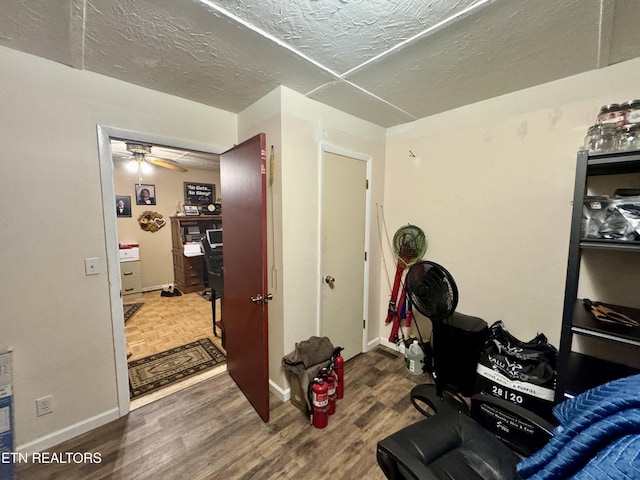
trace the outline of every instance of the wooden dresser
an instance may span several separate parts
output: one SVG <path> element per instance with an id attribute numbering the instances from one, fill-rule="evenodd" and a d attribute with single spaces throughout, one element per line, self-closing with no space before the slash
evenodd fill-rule
<path id="1" fill-rule="evenodd" d="M 203 255 L 191 256 L 185 254 L 185 245 L 198 243 L 200 237 L 204 236 L 207 229 L 222 228 L 222 217 L 218 215 L 204 215 L 202 216 L 179 216 L 171 217 L 172 249 L 175 287 L 185 294 L 205 289 L 203 274 L 205 269 Z"/>

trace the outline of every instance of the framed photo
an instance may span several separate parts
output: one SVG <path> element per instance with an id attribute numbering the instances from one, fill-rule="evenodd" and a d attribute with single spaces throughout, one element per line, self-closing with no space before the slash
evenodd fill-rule
<path id="1" fill-rule="evenodd" d="M 135 184 L 136 204 L 139 205 L 156 205 L 156 198 L 155 185 L 145 184 Z"/>
<path id="2" fill-rule="evenodd" d="M 216 196 L 215 195 L 216 191 L 215 184 L 211 184 L 194 182 L 184 182 L 184 201 L 185 205 L 196 205 L 205 206 L 213 204 L 215 201 Z"/>
<path id="3" fill-rule="evenodd" d="M 117 217 L 131 217 L 131 196 L 126 196 L 116 195 L 115 197 Z"/>
<path id="4" fill-rule="evenodd" d="M 184 211 L 186 216 L 200 215 L 199 214 L 199 210 L 197 205 L 184 205 Z"/>

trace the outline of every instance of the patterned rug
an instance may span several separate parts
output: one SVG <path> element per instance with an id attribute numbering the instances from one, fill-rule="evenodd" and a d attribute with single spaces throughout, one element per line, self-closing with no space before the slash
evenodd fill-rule
<path id="1" fill-rule="evenodd" d="M 124 323 L 126 324 L 128 320 L 130 320 L 133 316 L 143 305 L 143 303 L 134 303 L 132 304 L 127 304 L 123 305 L 124 313 Z"/>
<path id="2" fill-rule="evenodd" d="M 136 398 L 184 379 L 226 362 L 226 358 L 208 337 L 191 343 L 140 359 L 129 362 L 128 366 L 130 391 L 130 399 Z"/>

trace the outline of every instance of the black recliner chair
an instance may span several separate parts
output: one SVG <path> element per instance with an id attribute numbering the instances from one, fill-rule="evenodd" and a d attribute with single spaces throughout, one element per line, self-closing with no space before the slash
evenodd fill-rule
<path id="1" fill-rule="evenodd" d="M 488 395 L 480 394 L 472 397 L 470 413 L 464 403 L 445 392 L 441 398 L 433 399 L 432 389 L 424 389 L 425 385 L 419 385 L 411 391 L 412 403 L 423 413 L 427 413 L 419 403 L 423 401 L 432 412 L 430 416 L 397 432 L 377 443 L 377 462 L 389 480 L 421 480 L 425 479 L 468 480 L 492 480 L 521 479 L 516 470 L 516 466 L 521 459 L 521 455 L 529 455 L 544 445 L 552 435 L 553 425 L 536 415 L 509 402 Z"/>
<path id="2" fill-rule="evenodd" d="M 380 441 L 377 448 L 378 463 L 388 479 L 407 479 L 488 480 L 534 478 L 562 479 L 566 478 L 605 479 L 640 478 L 640 373 L 611 381 L 588 390 L 555 406 L 552 414 L 558 423 L 556 427 L 530 412 L 507 401 L 485 394 L 472 396 L 470 416 L 452 396 L 433 397 L 425 385 L 416 386 L 411 394 L 414 405 L 423 400 L 435 411 L 434 415 L 401 430 Z"/>

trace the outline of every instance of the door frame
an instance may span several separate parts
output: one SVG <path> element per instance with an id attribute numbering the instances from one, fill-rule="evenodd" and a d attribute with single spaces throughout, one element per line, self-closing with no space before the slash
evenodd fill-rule
<path id="1" fill-rule="evenodd" d="M 317 288 L 317 306 L 316 335 L 321 336 L 323 307 L 322 296 L 323 281 L 322 276 L 322 269 L 324 252 L 322 247 L 323 217 L 324 179 L 324 153 L 330 153 L 366 162 L 366 177 L 369 183 L 369 187 L 366 191 L 365 206 L 365 249 L 367 256 L 364 267 L 364 286 L 362 304 L 362 313 L 365 324 L 362 335 L 362 352 L 368 351 L 368 342 L 369 320 L 368 315 L 370 267 L 371 251 L 370 247 L 372 170 L 372 155 L 356 152 L 330 143 L 320 142 L 318 169 L 318 226 L 317 249 L 318 253 L 317 272 L 318 283 Z"/>
<path id="2" fill-rule="evenodd" d="M 121 417 L 129 413 L 130 407 L 128 369 L 126 354 L 126 341 L 123 322 L 123 308 L 120 295 L 121 287 L 117 231 L 117 218 L 115 207 L 114 167 L 110 143 L 111 139 L 123 139 L 164 146 L 185 150 L 192 150 L 215 154 L 219 154 L 225 149 L 213 145 L 196 143 L 177 138 L 101 125 L 97 125 L 97 137 L 102 199 L 103 203 L 103 218 L 105 234 L 106 257 L 109 291 L 116 372 L 116 382 L 119 416 Z"/>

